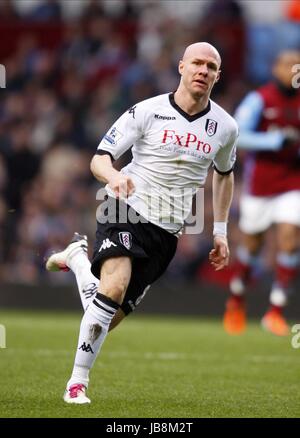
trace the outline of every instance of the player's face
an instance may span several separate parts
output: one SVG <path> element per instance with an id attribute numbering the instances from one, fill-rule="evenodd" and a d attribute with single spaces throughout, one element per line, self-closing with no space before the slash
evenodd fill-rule
<path id="1" fill-rule="evenodd" d="M 288 88 L 292 87 L 292 81 L 295 74 L 297 70 L 293 70 L 294 66 L 300 65 L 300 53 L 294 52 L 287 53 L 282 54 L 277 61 L 273 69 L 273 74 L 282 84 Z"/>
<path id="2" fill-rule="evenodd" d="M 195 55 L 188 58 L 180 62 L 179 67 L 179 71 L 182 76 L 182 80 L 186 88 L 194 98 L 199 98 L 206 95 L 209 96 L 211 92 L 212 88 L 219 78 L 220 72 L 219 64 L 215 56 L 209 55 Z"/>

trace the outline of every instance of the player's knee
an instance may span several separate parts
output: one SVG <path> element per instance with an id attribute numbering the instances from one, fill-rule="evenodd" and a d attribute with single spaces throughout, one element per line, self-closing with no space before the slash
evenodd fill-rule
<path id="1" fill-rule="evenodd" d="M 298 251 L 298 243 L 296 234 L 292 233 L 285 233 L 287 234 L 283 235 L 279 238 L 278 245 L 278 249 L 280 252 L 284 252 L 288 254 L 292 254 Z"/>
<path id="2" fill-rule="evenodd" d="M 244 244 L 248 251 L 250 255 L 254 256 L 258 255 L 260 251 L 263 244 L 264 234 L 262 233 L 258 233 L 260 234 L 250 235 L 245 235 L 244 238 Z"/>
<path id="3" fill-rule="evenodd" d="M 101 293 L 107 296 L 120 304 L 122 301 L 126 291 L 127 286 L 127 282 L 124 280 L 125 281 L 120 280 L 118 283 L 114 281 L 105 284 L 104 286 L 100 287 L 101 291 Z"/>
<path id="4" fill-rule="evenodd" d="M 280 245 L 279 246 L 278 250 L 281 252 L 283 252 L 291 255 L 292 254 L 296 253 L 298 251 L 298 247 L 297 242 L 290 240 L 292 241 L 282 241 Z"/>
<path id="5" fill-rule="evenodd" d="M 296 252 L 298 248 L 298 228 L 290 224 L 280 224 L 278 227 L 278 247 L 279 251 L 285 252 L 290 254 Z"/>
<path id="6" fill-rule="evenodd" d="M 113 275 L 106 275 L 105 278 L 101 278 L 99 286 L 100 292 L 120 304 L 122 303 L 124 296 L 126 292 L 129 281 L 128 274 L 120 272 Z"/>
<path id="7" fill-rule="evenodd" d="M 128 286 L 130 280 L 131 274 L 131 259 L 123 257 L 121 258 L 111 259 L 106 261 L 103 265 L 101 271 L 99 288 L 100 292 L 104 294 L 113 300 L 120 304 L 121 304 Z"/>

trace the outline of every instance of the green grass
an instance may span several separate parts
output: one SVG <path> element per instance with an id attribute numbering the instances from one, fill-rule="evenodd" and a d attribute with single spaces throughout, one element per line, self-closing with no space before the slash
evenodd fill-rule
<path id="1" fill-rule="evenodd" d="M 257 417 L 300 417 L 300 393 L 299 389 L 300 351 L 291 348 L 291 338 L 278 338 L 262 331 L 257 323 L 252 322 L 244 336 L 229 337 L 223 331 L 219 320 L 213 320 L 161 317 L 154 318 L 132 315 L 109 335 L 92 372 L 89 393 L 93 403 L 89 406 L 71 406 L 63 403 L 62 395 L 72 368 L 80 318 L 79 314 L 22 313 L 1 311 L 0 324 L 6 325 L 7 337 L 7 349 L 0 349 L 0 372 L 1 380 L 0 417 L 89 417 L 122 418 L 138 417 L 146 418 Z"/>

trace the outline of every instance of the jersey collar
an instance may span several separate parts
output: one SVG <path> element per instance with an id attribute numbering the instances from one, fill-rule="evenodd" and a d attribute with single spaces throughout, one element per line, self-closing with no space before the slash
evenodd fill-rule
<path id="1" fill-rule="evenodd" d="M 193 115 L 190 115 L 180 108 L 176 103 L 174 97 L 174 93 L 170 93 L 169 95 L 169 99 L 170 103 L 184 118 L 190 122 L 192 122 L 205 115 L 211 110 L 211 106 L 210 99 L 206 108 L 200 112 Z"/>

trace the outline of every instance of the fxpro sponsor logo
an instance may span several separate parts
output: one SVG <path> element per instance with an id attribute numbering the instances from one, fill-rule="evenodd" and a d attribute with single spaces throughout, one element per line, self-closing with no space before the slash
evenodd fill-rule
<path id="1" fill-rule="evenodd" d="M 162 147 L 173 145 L 177 147 L 179 151 L 181 147 L 183 150 L 187 151 L 191 149 L 207 156 L 212 152 L 212 145 L 197 136 L 196 134 L 188 132 L 182 134 L 175 131 L 176 130 L 164 129 L 162 139 L 161 141 Z"/>

